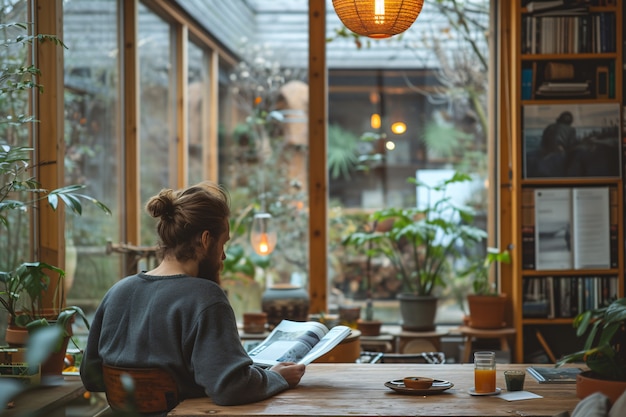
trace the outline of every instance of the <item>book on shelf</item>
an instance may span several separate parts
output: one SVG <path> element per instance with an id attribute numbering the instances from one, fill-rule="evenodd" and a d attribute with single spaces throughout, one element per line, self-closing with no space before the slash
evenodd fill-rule
<path id="1" fill-rule="evenodd" d="M 545 0 L 543 1 L 532 1 L 528 2 L 525 6 L 528 12 L 534 12 L 539 10 L 543 10 L 561 6 L 565 3 L 565 0 Z"/>
<path id="2" fill-rule="evenodd" d="M 570 9 L 547 11 L 540 14 L 527 14 L 522 16 L 522 53 L 541 54 L 607 53 L 616 51 L 616 32 L 617 20 L 614 12 L 603 12 L 591 13 L 586 9 Z"/>
<path id="3" fill-rule="evenodd" d="M 609 187 L 590 187 L 588 188 L 572 188 L 573 245 L 574 253 L 573 259 L 574 263 L 574 269 L 607 269 L 611 267 L 610 256 L 610 245 L 611 241 L 610 234 L 610 218 Z"/>
<path id="4" fill-rule="evenodd" d="M 535 270 L 589 269 L 611 269 L 611 247 L 609 187 L 575 187 L 573 188 L 545 188 L 535 189 L 534 201 L 535 205 Z"/>
<path id="5" fill-rule="evenodd" d="M 538 0 L 527 2 L 525 6 L 528 13 L 543 13 L 551 11 L 567 10 L 572 9 L 578 9 L 582 8 L 586 9 L 590 4 L 590 0 Z"/>
<path id="6" fill-rule="evenodd" d="M 533 81 L 533 69 L 529 68 L 523 68 L 522 71 L 522 100 L 528 100 L 532 99 Z"/>
<path id="7" fill-rule="evenodd" d="M 591 94 L 590 86 L 590 82 L 543 82 L 537 90 L 536 94 L 542 96 L 556 97 L 571 96 L 582 96 Z"/>
<path id="8" fill-rule="evenodd" d="M 522 228 L 521 232 L 522 244 L 522 268 L 525 269 L 534 270 L 536 266 L 535 263 L 535 227 L 534 190 L 529 188 L 524 188 L 522 191 L 522 207 L 521 212 Z"/>
<path id="9" fill-rule="evenodd" d="M 614 275 L 592 275 L 590 276 L 541 276 L 525 277 L 523 281 L 523 291 L 522 310 L 524 318 L 571 318 L 583 311 L 607 306 L 618 297 L 618 278 Z"/>
<path id="10" fill-rule="evenodd" d="M 298 322 L 287 320 L 282 320 L 265 339 L 248 353 L 255 364 L 263 366 L 272 366 L 281 362 L 293 362 L 307 365 L 331 350 L 349 335 L 351 331 L 349 327 L 341 325 L 329 329 L 322 323 L 313 321 L 303 322 Z"/>
<path id="11" fill-rule="evenodd" d="M 527 371 L 535 380 L 541 384 L 546 383 L 554 383 L 561 384 L 576 383 L 576 377 L 582 370 L 581 368 L 565 367 L 547 367 L 531 366 L 527 367 Z"/>

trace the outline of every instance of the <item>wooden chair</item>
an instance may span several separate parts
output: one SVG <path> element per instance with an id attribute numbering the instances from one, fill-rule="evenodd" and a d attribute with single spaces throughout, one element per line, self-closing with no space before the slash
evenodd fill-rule
<path id="1" fill-rule="evenodd" d="M 411 363 L 434 364 L 441 364 L 445 363 L 445 354 L 442 352 L 423 352 L 419 353 L 387 353 L 382 356 L 380 363 Z"/>
<path id="2" fill-rule="evenodd" d="M 361 358 L 362 362 L 371 363 L 410 363 L 433 364 L 445 364 L 445 354 L 442 352 L 435 352 L 405 353 L 392 353 L 370 352 L 361 352 Z M 365 360 L 365 358 L 369 356 L 371 360 Z"/>
<path id="3" fill-rule="evenodd" d="M 145 413 L 157 413 L 170 411 L 180 402 L 176 383 L 171 375 L 163 369 L 155 368 L 128 368 L 103 365 L 103 373 L 107 400 L 111 408 L 116 411 L 121 411 Z"/>

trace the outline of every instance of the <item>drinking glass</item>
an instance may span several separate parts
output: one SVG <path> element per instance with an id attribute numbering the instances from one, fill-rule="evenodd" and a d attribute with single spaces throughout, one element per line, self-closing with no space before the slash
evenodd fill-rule
<path id="1" fill-rule="evenodd" d="M 474 366 L 475 392 L 484 394 L 488 393 L 492 393 L 496 391 L 496 373 L 495 352 L 489 351 L 480 351 L 474 353 Z"/>
<path id="2" fill-rule="evenodd" d="M 505 370 L 504 373 L 507 391 L 519 391 L 523 390 L 525 376 L 525 372 L 520 370 Z"/>

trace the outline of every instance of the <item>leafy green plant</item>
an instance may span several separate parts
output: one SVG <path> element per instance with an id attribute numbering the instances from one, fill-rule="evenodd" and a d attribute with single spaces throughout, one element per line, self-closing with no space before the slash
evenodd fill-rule
<path id="1" fill-rule="evenodd" d="M 34 148 L 9 143 L 7 138 L 0 146 L 0 230 L 21 232 L 15 216 L 9 215 L 38 209 L 41 204 L 48 204 L 53 210 L 57 210 L 62 201 L 71 212 L 77 215 L 82 215 L 82 201 L 88 201 L 108 215 L 112 214 L 108 207 L 94 198 L 79 192 L 86 187 L 82 185 L 68 185 L 52 190 L 43 188 L 37 178 L 37 168 L 43 165 L 56 162 L 32 163 Z M 64 307 L 64 301 L 62 280 L 65 274 L 62 269 L 42 262 L 18 262 L 19 256 L 6 258 L 12 260 L 2 266 L 7 271 L 0 271 L 0 305 L 8 312 L 11 326 L 25 327 L 30 323 L 37 322 L 41 325 L 43 319 L 54 319 L 65 322 L 81 312 L 78 307 Z M 44 88 L 36 81 L 41 72 L 36 66 L 24 63 L 24 54 L 19 54 L 0 68 L 0 96 L 4 104 L 27 102 L 32 89 L 42 94 Z M 56 45 L 65 46 L 55 35 L 32 35 L 28 33 L 29 25 L 21 23 L 0 24 L 0 29 L 5 35 L 1 44 L 6 48 L 32 45 L 36 43 L 51 42 Z M 5 130 L 8 126 L 16 128 L 28 123 L 36 122 L 35 118 L 29 115 L 14 113 L 14 108 L 0 120 L 0 126 Z M 43 306 L 45 294 L 54 290 L 52 310 L 55 316 L 51 317 Z M 5 251 L 18 250 L 13 246 L 8 246 Z"/>
<path id="2" fill-rule="evenodd" d="M 31 148 L 1 144 L 0 149 L 0 217 L 0 222 L 4 228 L 9 229 L 11 225 L 8 213 L 12 211 L 24 211 L 30 208 L 36 208 L 40 201 L 45 200 L 53 210 L 57 209 L 61 200 L 74 214 L 82 214 L 82 200 L 86 200 L 94 204 L 106 214 L 111 215 L 110 209 L 98 200 L 76 191 L 83 189 L 84 185 L 69 185 L 53 190 L 43 189 L 38 181 L 31 173 L 33 167 L 30 163 Z M 49 290 L 57 291 L 63 287 L 59 283 L 65 275 L 63 269 L 41 262 L 26 262 L 20 264 L 11 271 L 0 271 L 0 281 L 3 285 L 3 289 L 0 293 L 0 302 L 9 314 L 11 324 L 23 327 L 29 322 L 42 317 L 42 295 Z M 51 279 L 49 274 L 58 276 L 55 285 L 51 287 Z M 56 307 L 60 308 L 60 300 L 55 296 L 58 302 Z"/>
<path id="3" fill-rule="evenodd" d="M 35 176 L 29 174 L 34 169 L 30 162 L 30 155 L 34 150 L 33 148 L 13 146 L 6 144 L 0 144 L 0 178 L 2 182 L 0 186 L 0 222 L 6 227 L 10 227 L 7 215 L 7 210 L 24 210 L 30 207 L 35 207 L 38 201 L 45 199 L 53 210 L 57 210 L 60 199 L 74 214 L 82 215 L 82 207 L 81 198 L 94 204 L 109 216 L 111 212 L 107 206 L 94 198 L 77 192 L 86 187 L 82 185 L 70 185 L 49 191 L 41 187 Z M 22 200 L 10 197 L 22 192 L 26 198 Z"/>
<path id="4" fill-rule="evenodd" d="M 582 337 L 587 333 L 584 346 L 582 350 L 564 356 L 556 362 L 557 367 L 567 363 L 580 362 L 585 362 L 591 371 L 604 379 L 626 381 L 626 298 L 620 298 L 605 307 L 585 311 L 577 315 L 573 322 L 577 337 Z"/>
<path id="5" fill-rule="evenodd" d="M 39 262 L 32 262 L 30 263 L 21 263 L 14 271 L 8 272 L 0 271 L 0 282 L 3 284 L 3 288 L 0 292 L 0 303 L 6 310 L 9 314 L 10 324 L 21 327 L 25 327 L 31 322 L 44 316 L 44 309 L 42 305 L 42 296 L 50 287 L 51 280 L 49 274 L 53 274 L 57 275 L 56 285 L 57 287 L 64 275 L 64 270 L 45 263 Z"/>
<path id="6" fill-rule="evenodd" d="M 368 256 L 384 256 L 389 259 L 402 283 L 403 291 L 419 295 L 431 295 L 436 287 L 445 287 L 446 283 L 442 276 L 454 258 L 463 256 L 462 251 L 486 238 L 486 232 L 472 225 L 475 214 L 473 208 L 456 205 L 446 193 L 448 185 L 470 181 L 470 176 L 457 172 L 451 178 L 432 186 L 411 178 L 407 180 L 419 187 L 425 187 L 430 197 L 435 192 L 440 193 L 438 198 L 428 198 L 428 202 L 424 206 L 411 208 L 389 208 L 376 211 L 370 217 L 372 224 L 389 225 L 389 227 L 380 227 L 372 232 L 357 231 L 346 236 L 343 241 L 344 245 L 360 248 Z"/>
<path id="7" fill-rule="evenodd" d="M 469 277 L 472 282 L 473 293 L 477 295 L 493 295 L 497 294 L 496 288 L 489 280 L 489 273 L 492 265 L 497 262 L 505 263 L 509 264 L 511 260 L 509 251 L 505 250 L 501 251 L 497 248 L 489 247 L 484 258 L 476 260 L 468 266 L 465 270 L 460 273 L 460 277 Z"/>

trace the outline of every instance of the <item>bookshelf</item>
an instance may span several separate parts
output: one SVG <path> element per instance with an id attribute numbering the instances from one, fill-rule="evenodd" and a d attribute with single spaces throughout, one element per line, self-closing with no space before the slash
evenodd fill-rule
<path id="1" fill-rule="evenodd" d="M 541 2 L 533 1 L 533 12 L 527 8 L 528 0 L 514 0 L 503 15 L 510 17 L 503 62 L 510 58 L 511 68 L 503 77 L 511 89 L 504 95 L 511 117 L 502 119 L 503 135 L 507 140 L 500 150 L 501 161 L 509 161 L 500 170 L 502 216 L 501 220 L 502 238 L 513 242 L 513 265 L 501 272 L 501 289 L 511 296 L 512 321 L 516 330 L 514 359 L 517 363 L 535 361 L 537 352 L 544 352 L 549 361 L 573 350 L 572 343 L 577 343 L 571 323 L 578 312 L 597 307 L 624 295 L 623 190 L 623 139 L 626 134 L 622 129 L 623 95 L 623 4 L 613 0 L 591 0 L 572 6 L 541 10 Z"/>

